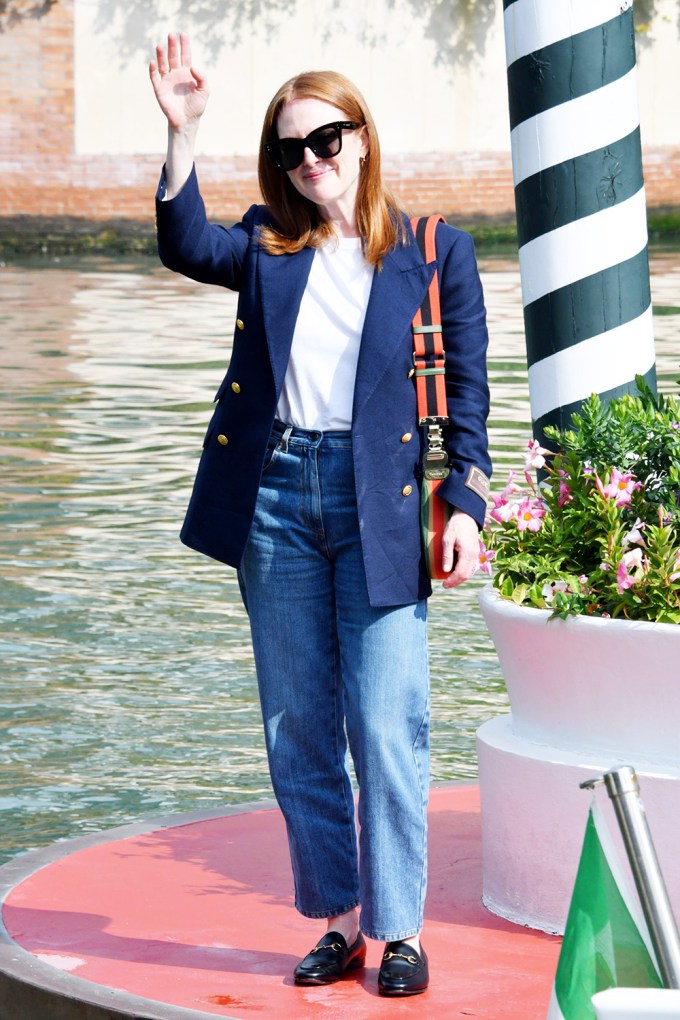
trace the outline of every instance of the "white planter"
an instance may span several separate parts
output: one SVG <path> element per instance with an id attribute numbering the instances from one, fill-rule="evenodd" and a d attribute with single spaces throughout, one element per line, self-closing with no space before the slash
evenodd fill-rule
<path id="1" fill-rule="evenodd" d="M 672 989 L 645 989 L 620 987 L 596 993 L 591 1000 L 598 1020 L 670 1020 L 680 1018 L 680 990 Z"/>
<path id="2" fill-rule="evenodd" d="M 488 721 L 478 732 L 482 826 L 484 903 L 497 914 L 546 931 L 563 932 L 589 806 L 589 794 L 578 789 L 581 781 L 623 764 L 635 767 L 656 848 L 676 914 L 680 916 L 680 702 L 680 626 L 590 618 L 554 619 L 548 611 L 524 608 L 499 598 L 489 585 L 479 598 L 482 612 L 497 650 L 510 699 L 512 714 Z M 613 830 L 617 830 L 612 811 L 605 806 Z"/>

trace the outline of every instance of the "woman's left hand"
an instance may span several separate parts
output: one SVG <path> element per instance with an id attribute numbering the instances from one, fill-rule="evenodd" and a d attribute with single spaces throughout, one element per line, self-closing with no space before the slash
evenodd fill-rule
<path id="1" fill-rule="evenodd" d="M 442 543 L 443 552 L 442 565 L 445 572 L 452 571 L 442 582 L 443 588 L 453 588 L 468 580 L 476 571 L 479 561 L 479 531 L 476 521 L 469 515 L 459 510 L 455 510 L 445 526 Z M 455 569 L 452 570 L 455 558 Z"/>

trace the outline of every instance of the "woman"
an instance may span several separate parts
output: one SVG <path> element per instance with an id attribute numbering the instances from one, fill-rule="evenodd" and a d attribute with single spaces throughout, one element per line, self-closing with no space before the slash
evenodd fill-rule
<path id="1" fill-rule="evenodd" d="M 385 942 L 378 989 L 384 995 L 414 995 L 428 988 L 428 959 L 420 943 L 426 880 L 426 820 L 429 750 L 429 687 L 426 636 L 426 598 L 431 592 L 421 549 L 418 490 L 421 454 L 412 368 L 411 320 L 420 306 L 435 267 L 424 263 L 407 222 L 381 180 L 378 138 L 366 104 L 352 83 L 334 72 L 307 72 L 283 85 L 264 116 L 258 175 L 266 205 L 253 207 L 229 230 L 208 224 L 192 164 L 196 131 L 208 97 L 206 78 L 192 66 L 189 38 L 182 34 L 158 49 L 149 73 L 169 130 L 167 159 L 157 201 L 159 252 L 164 264 L 197 280 L 239 290 L 234 346 L 227 375 L 220 385 L 182 535 L 184 543 L 236 568 L 251 628 L 272 784 L 287 824 L 297 908 L 306 917 L 325 919 L 328 932 L 294 970 L 297 984 L 327 984 L 365 963 L 365 936 Z M 455 508 L 446 529 L 443 558 L 447 589 L 464 582 L 475 569 L 490 469 L 485 426 L 488 404 L 485 311 L 472 245 L 468 235 L 442 224 L 437 237 L 450 425 L 445 436 L 451 471 L 439 491 Z M 354 819 L 354 800 L 346 765 L 348 744 L 359 784 L 360 867 Z"/>

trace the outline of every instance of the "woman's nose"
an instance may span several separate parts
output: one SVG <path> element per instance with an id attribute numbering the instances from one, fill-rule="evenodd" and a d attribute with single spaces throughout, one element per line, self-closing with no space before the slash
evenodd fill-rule
<path id="1" fill-rule="evenodd" d="M 319 158 L 313 151 L 310 147 L 305 147 L 303 157 L 303 164 L 309 166 L 313 165 L 317 162 Z"/>

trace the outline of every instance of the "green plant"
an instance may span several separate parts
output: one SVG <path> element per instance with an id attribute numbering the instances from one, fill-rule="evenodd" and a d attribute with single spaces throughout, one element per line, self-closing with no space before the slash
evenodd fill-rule
<path id="1" fill-rule="evenodd" d="M 572 419 L 572 429 L 546 429 L 546 436 L 558 446 L 557 453 L 541 448 L 536 441 L 529 442 L 522 485 L 513 471 L 504 490 L 494 498 L 481 541 L 480 568 L 493 575 L 493 583 L 500 595 L 517 603 L 551 609 L 558 616 L 587 614 L 680 624 L 680 400 L 655 396 L 641 377 L 637 377 L 638 395 L 625 394 L 605 404 L 593 394 Z M 539 484 L 533 481 L 531 469 L 538 469 L 543 476 Z"/>

